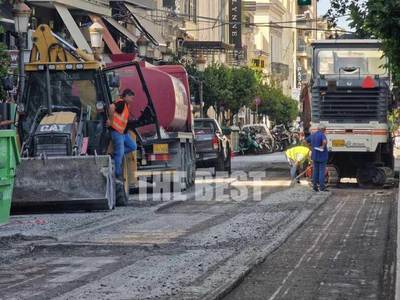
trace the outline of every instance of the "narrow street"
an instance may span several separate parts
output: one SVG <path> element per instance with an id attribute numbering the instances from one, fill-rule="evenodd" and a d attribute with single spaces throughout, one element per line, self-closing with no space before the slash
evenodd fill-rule
<path id="1" fill-rule="evenodd" d="M 214 178 L 209 181 L 200 179 L 197 185 L 186 193 L 187 201 L 159 201 L 156 194 L 148 202 L 139 201 L 137 195 L 132 195 L 129 207 L 120 207 L 112 212 L 22 215 L 12 216 L 10 222 L 0 230 L 0 287 L 1 299 L 222 299 L 302 299 L 343 299 L 342 295 L 348 295 L 347 299 L 386 299 L 393 291 L 393 259 L 390 255 L 392 231 L 396 189 L 377 191 L 361 191 L 349 183 L 331 193 L 314 193 L 304 181 L 300 187 L 289 189 L 289 169 L 283 153 L 269 155 L 235 157 L 232 170 L 264 175 L 261 180 L 253 182 L 250 178 L 228 179 Z M 230 194 L 241 186 L 249 188 L 246 199 L 234 201 Z M 213 199 L 206 201 L 200 196 L 211 187 L 215 191 Z"/>

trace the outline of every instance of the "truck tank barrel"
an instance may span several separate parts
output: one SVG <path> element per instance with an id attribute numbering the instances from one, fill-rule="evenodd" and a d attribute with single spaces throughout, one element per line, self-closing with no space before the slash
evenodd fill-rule
<path id="1" fill-rule="evenodd" d="M 155 67 L 147 67 L 141 69 L 152 97 L 160 125 L 168 132 L 173 132 L 180 131 L 187 121 L 189 109 L 188 100 L 188 96 L 183 83 L 179 79 L 164 72 Z M 120 74 L 121 82 L 121 93 L 127 88 L 131 89 L 135 94 L 133 102 L 130 106 L 130 110 L 133 116 L 137 118 L 141 115 L 141 111 L 147 106 L 147 98 L 142 88 L 141 83 L 134 67 L 128 67 L 115 72 Z M 157 131 L 154 125 L 138 128 L 138 132 L 143 135 L 152 135 Z"/>

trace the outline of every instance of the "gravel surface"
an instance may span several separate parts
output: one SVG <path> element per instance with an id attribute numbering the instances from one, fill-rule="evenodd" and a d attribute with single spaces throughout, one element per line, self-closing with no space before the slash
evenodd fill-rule
<path id="1" fill-rule="evenodd" d="M 289 173 L 288 166 L 282 154 L 274 154 L 234 158 L 234 170 L 266 172 L 265 177 L 256 184 L 248 180 L 235 180 L 212 178 L 208 187 L 220 192 L 224 187 L 217 184 L 228 183 L 227 192 L 238 189 L 231 182 L 247 187 L 249 194 L 245 201 L 220 200 L 216 194 L 210 201 L 199 201 L 196 196 L 199 191 L 195 189 L 187 191 L 187 201 L 156 201 L 150 196 L 149 201 L 157 204 L 135 207 L 136 197 L 132 196 L 128 207 L 118 208 L 112 212 L 27 215 L 12 216 L 9 224 L 0 229 L 0 262 L 3 267 L 0 271 L 0 291 L 4 299 L 209 299 L 222 295 L 282 243 L 329 197 L 329 193 L 314 193 L 307 187 L 287 188 Z M 257 190 L 259 197 L 251 195 Z"/>

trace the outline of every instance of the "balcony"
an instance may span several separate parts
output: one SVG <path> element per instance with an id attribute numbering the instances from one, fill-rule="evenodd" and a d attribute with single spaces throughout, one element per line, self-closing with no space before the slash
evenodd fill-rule
<path id="1" fill-rule="evenodd" d="M 284 80 L 287 80 L 289 76 L 289 66 L 285 64 L 281 63 L 273 62 L 271 64 L 271 71 L 273 75 L 276 75 L 280 77 Z"/>
<path id="2" fill-rule="evenodd" d="M 304 39 L 300 38 L 298 40 L 296 52 L 297 57 L 312 57 L 312 47 L 308 44 L 307 43 Z"/>

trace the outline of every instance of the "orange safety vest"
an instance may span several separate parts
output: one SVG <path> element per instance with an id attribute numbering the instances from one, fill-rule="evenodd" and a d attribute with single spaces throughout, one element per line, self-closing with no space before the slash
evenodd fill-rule
<path id="1" fill-rule="evenodd" d="M 123 114 L 119 114 L 116 110 L 114 114 L 112 128 L 119 132 L 119 133 L 123 134 L 126 128 L 128 122 L 129 114 L 129 109 L 127 104 L 126 104 L 122 113 Z M 118 100 L 114 102 L 117 103 L 122 101 L 126 102 L 122 99 L 118 99 Z"/>

